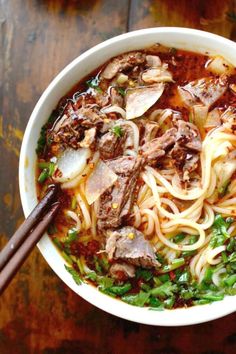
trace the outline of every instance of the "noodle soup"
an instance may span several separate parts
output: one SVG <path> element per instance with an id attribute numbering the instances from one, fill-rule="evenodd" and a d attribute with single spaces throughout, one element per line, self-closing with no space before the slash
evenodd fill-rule
<path id="1" fill-rule="evenodd" d="M 53 224 L 48 231 L 53 241 L 67 262 L 66 268 L 77 283 L 88 282 L 93 284 L 104 293 L 136 306 L 147 306 L 154 309 L 173 308 L 207 303 L 223 299 L 225 295 L 236 295 L 236 223 L 235 218 L 236 168 L 235 137 L 236 119 L 236 83 L 235 68 L 221 56 L 212 57 L 166 47 L 158 44 L 148 49 L 126 53 L 112 59 L 76 85 L 60 102 L 41 131 L 37 149 L 38 198 L 42 198 L 49 185 L 53 183 L 59 184 L 61 208 Z"/>

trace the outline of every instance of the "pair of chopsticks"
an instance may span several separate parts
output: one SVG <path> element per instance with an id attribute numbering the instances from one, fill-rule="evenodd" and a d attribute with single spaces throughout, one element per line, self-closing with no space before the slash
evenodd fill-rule
<path id="1" fill-rule="evenodd" d="M 14 234 L 0 253 L 0 296 L 8 285 L 21 266 L 50 224 L 51 223 L 59 208 L 59 202 L 56 200 L 58 189 L 56 185 L 49 186 L 49 188 L 45 196 L 36 206 L 28 217 Z"/>

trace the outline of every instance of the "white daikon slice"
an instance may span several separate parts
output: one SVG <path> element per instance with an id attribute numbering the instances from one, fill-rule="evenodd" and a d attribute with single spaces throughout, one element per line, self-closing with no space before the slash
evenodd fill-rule
<path id="1" fill-rule="evenodd" d="M 94 170 L 88 178 L 85 188 L 85 194 L 88 204 L 90 205 L 96 201 L 108 188 L 112 186 L 117 179 L 118 178 L 116 174 L 102 161 L 99 161 Z"/>
<path id="2" fill-rule="evenodd" d="M 156 103 L 156 102 L 161 96 L 164 90 L 165 85 L 163 83 L 159 83 L 154 86 L 141 87 L 133 89 L 129 89 L 127 94 L 126 111 L 126 119 L 133 119 L 139 117 L 145 113 L 148 109 Z"/>
<path id="3" fill-rule="evenodd" d="M 54 174 L 53 179 L 57 182 L 61 183 L 63 182 L 67 182 L 71 180 L 81 173 L 85 167 L 87 162 L 87 160 L 90 156 L 91 152 L 89 148 L 81 148 L 76 150 L 69 148 L 68 147 L 58 159 L 57 162 L 57 168 Z M 59 169 L 59 174 L 58 172 Z"/>

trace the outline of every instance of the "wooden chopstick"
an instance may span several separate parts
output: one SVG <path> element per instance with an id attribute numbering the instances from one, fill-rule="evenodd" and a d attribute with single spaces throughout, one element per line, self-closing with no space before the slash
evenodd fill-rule
<path id="1" fill-rule="evenodd" d="M 57 185 L 53 185 L 49 187 L 49 188 L 44 198 L 40 201 L 27 218 L 14 234 L 6 245 L 0 253 L 0 272 L 10 259 L 12 255 L 16 252 L 19 247 L 24 241 L 27 238 L 28 234 L 34 226 L 39 220 L 42 214 L 45 213 L 46 209 L 51 203 L 55 199 L 58 189 Z"/>
<path id="2" fill-rule="evenodd" d="M 2 253 L 4 259 L 1 264 L 4 264 L 0 273 L 0 296 L 6 288 L 25 260 L 28 256 L 31 251 L 40 239 L 45 231 L 46 230 L 56 214 L 59 208 L 59 202 L 52 203 L 52 202 L 56 195 L 57 189 L 56 187 L 52 187 L 48 192 L 44 198 L 43 198 L 30 215 L 16 232 L 14 235 L 14 252 L 10 251 L 8 244 L 0 254 L 0 260 Z M 42 214 L 46 212 L 46 213 L 42 218 Z M 35 227 L 32 231 L 33 225 Z M 8 242 L 11 244 L 11 240 Z M 18 233 L 19 229 L 21 231 Z"/>

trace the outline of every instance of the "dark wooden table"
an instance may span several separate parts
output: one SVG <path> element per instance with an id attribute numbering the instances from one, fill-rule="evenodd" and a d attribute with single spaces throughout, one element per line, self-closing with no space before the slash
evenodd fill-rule
<path id="1" fill-rule="evenodd" d="M 83 0 L 0 0 L 0 183 L 0 234 L 0 248 L 23 220 L 18 187 L 18 166 L 19 152 L 24 130 L 33 107 L 43 91 L 55 75 L 70 61 L 90 47 L 104 40 L 127 31 L 146 27 L 165 26 L 179 26 L 203 29 L 236 40 L 236 5 L 233 0 L 172 0 Z M 48 354 L 71 353 L 88 354 L 92 353 L 111 354 L 153 353 L 157 354 L 207 354 L 236 353 L 236 314 L 205 324 L 179 328 L 170 328 L 146 326 L 133 323 L 111 316 L 94 307 L 76 295 L 57 278 L 36 249 L 30 257 L 0 300 L 0 354 L 17 354 L 40 353 Z"/>

